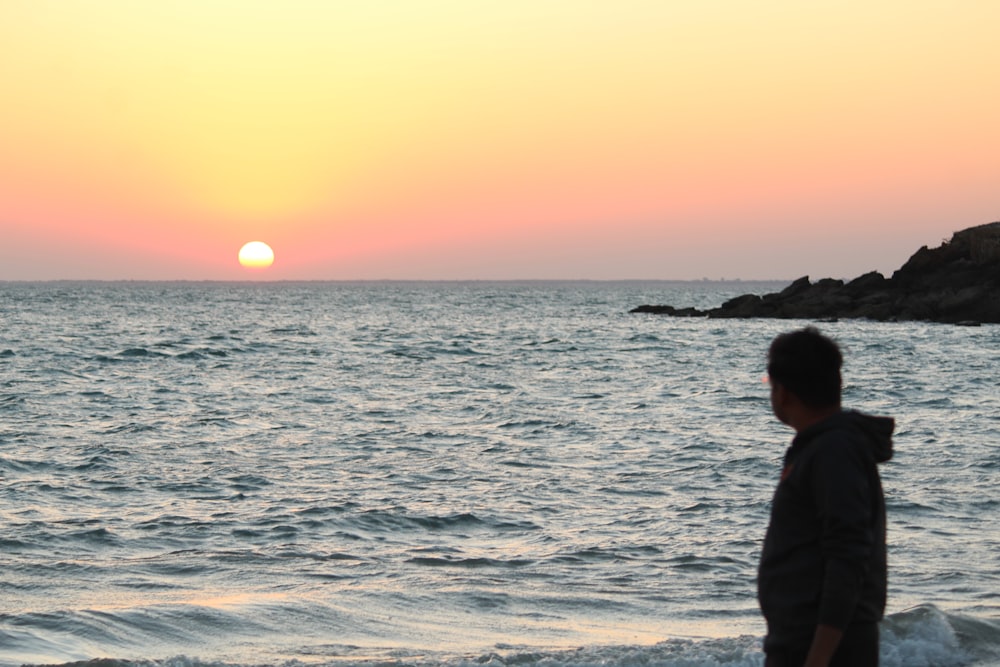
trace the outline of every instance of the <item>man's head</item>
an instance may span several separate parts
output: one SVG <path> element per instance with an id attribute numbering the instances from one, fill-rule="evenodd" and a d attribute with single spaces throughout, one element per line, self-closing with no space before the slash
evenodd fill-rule
<path id="1" fill-rule="evenodd" d="M 787 392 L 808 411 L 826 411 L 840 409 L 842 384 L 841 375 L 842 355 L 836 343 L 811 326 L 803 329 L 781 334 L 773 340 L 768 353 L 768 375 L 772 390 L 772 404 L 779 419 L 788 423 L 782 407 L 774 401 L 785 397 L 776 395 L 782 392 Z"/>

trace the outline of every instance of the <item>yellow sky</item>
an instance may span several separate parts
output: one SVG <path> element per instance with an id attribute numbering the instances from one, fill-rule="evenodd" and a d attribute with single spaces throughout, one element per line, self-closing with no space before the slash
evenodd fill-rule
<path id="1" fill-rule="evenodd" d="M 1000 55 L 995 47 L 1000 1 L 863 2 L 484 1 L 0 0 L 0 225 L 9 228 L 0 279 L 86 277 L 123 278 L 237 278 L 236 252 L 246 240 L 267 240 L 279 257 L 269 275 L 287 278 L 587 278 L 794 277 L 801 274 L 850 276 L 873 268 L 891 271 L 921 244 L 936 243 L 956 229 L 1000 218 Z"/>

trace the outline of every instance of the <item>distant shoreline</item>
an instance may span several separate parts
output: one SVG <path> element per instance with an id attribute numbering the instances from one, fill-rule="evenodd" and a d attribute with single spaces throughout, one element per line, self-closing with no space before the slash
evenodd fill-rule
<path id="1" fill-rule="evenodd" d="M 718 307 L 705 310 L 690 307 L 680 308 L 669 305 L 644 305 L 634 308 L 629 312 L 681 317 L 810 319 L 865 319 L 877 321 L 922 321 L 969 325 L 984 323 L 1000 323 L 1000 301 L 995 297 L 1000 291 L 1000 221 L 960 230 L 936 248 L 921 247 L 888 279 L 878 272 L 872 271 L 849 281 L 827 278 L 811 283 L 808 276 L 797 279 L 780 292 L 761 295 L 749 293 L 730 299 Z"/>
<path id="2" fill-rule="evenodd" d="M 790 284 L 795 279 L 744 279 L 740 278 L 700 279 L 651 279 L 638 278 L 616 279 L 551 279 L 547 278 L 535 279 L 329 279 L 238 280 L 226 279 L 61 279 L 0 279 L 0 285 L 51 284 L 55 285 L 76 284 L 190 284 L 201 285 L 208 284 L 231 285 L 332 284 L 433 284 L 437 285 L 452 284 L 556 284 L 688 284 L 724 285 L 737 284 Z"/>

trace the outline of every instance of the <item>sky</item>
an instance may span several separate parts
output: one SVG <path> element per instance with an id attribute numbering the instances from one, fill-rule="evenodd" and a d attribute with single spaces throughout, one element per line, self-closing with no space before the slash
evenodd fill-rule
<path id="1" fill-rule="evenodd" d="M 647 0 L 0 0 L 0 280 L 271 280 L 734 279 L 851 278 L 875 269 L 889 275 L 922 245 L 936 246 L 957 230 L 1000 219 L 1000 3 L 995 0 Z M 251 272 L 238 265 L 237 252 L 248 241 L 264 241 L 275 250 L 272 267 Z"/>

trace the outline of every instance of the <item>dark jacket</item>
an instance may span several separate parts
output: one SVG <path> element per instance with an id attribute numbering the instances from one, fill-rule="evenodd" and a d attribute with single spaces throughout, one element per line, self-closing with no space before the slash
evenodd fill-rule
<path id="1" fill-rule="evenodd" d="M 894 420 L 845 410 L 798 433 L 786 453 L 781 480 L 775 493 L 758 573 L 758 599 L 768 627 L 765 647 L 809 642 L 818 623 L 845 629 L 852 623 L 878 622 L 885 609 L 887 580 L 885 502 L 876 464 L 891 459 Z"/>

